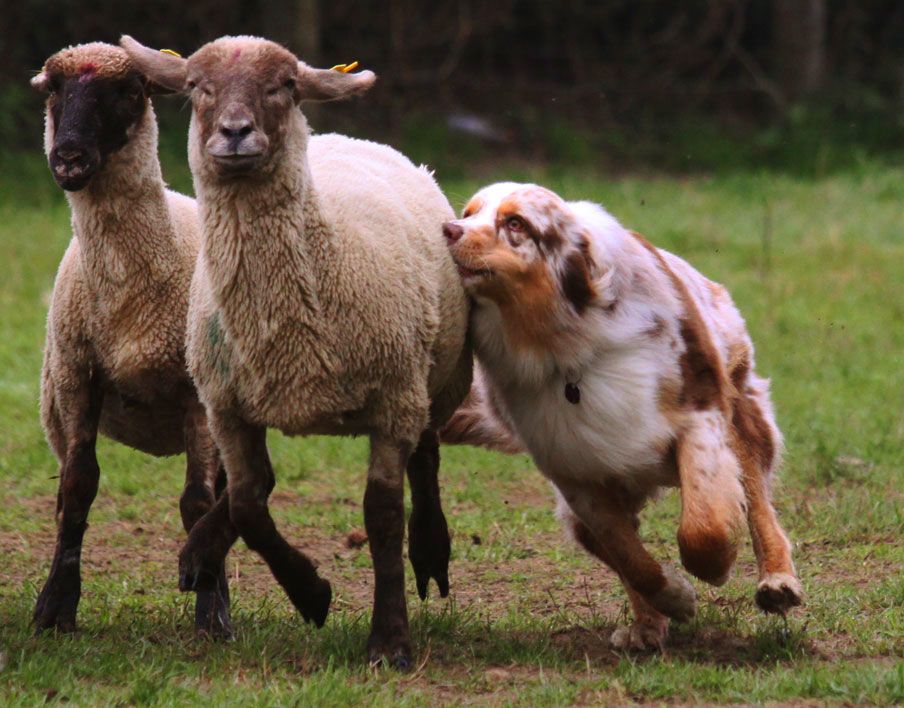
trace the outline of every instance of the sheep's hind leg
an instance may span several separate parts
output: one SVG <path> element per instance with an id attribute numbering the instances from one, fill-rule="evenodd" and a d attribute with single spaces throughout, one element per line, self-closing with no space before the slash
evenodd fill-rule
<path id="1" fill-rule="evenodd" d="M 320 627 L 325 623 L 332 596 L 330 583 L 319 576 L 314 565 L 306 555 L 289 544 L 278 531 L 268 509 L 267 500 L 272 489 L 274 476 L 266 446 L 266 428 L 254 427 L 233 417 L 211 416 L 210 424 L 227 471 L 228 483 L 229 514 L 236 528 L 249 547 L 263 557 L 274 575 L 304 619 Z M 217 512 L 218 503 L 212 511 Z"/>
<path id="2" fill-rule="evenodd" d="M 396 670 L 407 671 L 412 663 L 404 582 L 404 566 L 402 556 L 404 530 L 403 471 L 408 459 L 410 446 L 373 435 L 371 439 L 371 447 L 367 486 L 364 501 L 365 527 L 367 531 L 375 576 L 372 627 L 367 646 L 370 665 L 379 665 L 386 659 Z"/>
<path id="3" fill-rule="evenodd" d="M 429 428 L 423 433 L 415 450 L 409 459 L 407 466 L 407 474 L 411 491 L 412 509 L 408 524 L 409 542 L 409 558 L 415 575 L 418 594 L 422 600 L 426 599 L 430 577 L 436 581 L 441 597 L 447 597 L 449 590 L 448 571 L 451 549 L 448 527 L 441 505 L 438 475 L 440 460 L 438 433 Z"/>
<path id="4" fill-rule="evenodd" d="M 180 510 L 184 528 L 188 534 L 196 524 L 214 505 L 216 491 L 222 492 L 225 485 L 225 472 L 219 462 L 219 456 L 209 431 L 203 406 L 195 398 L 187 402 L 184 431 L 187 461 L 186 482 L 180 501 Z M 225 564 L 221 562 L 217 571 L 212 572 L 213 588 L 197 589 L 195 612 L 195 627 L 196 633 L 221 638 L 232 638 L 233 632 L 229 612 L 229 598 L 228 583 L 225 572 Z"/>
<path id="5" fill-rule="evenodd" d="M 104 393 L 95 377 L 84 376 L 76 388 L 58 391 L 57 404 L 61 413 L 62 432 L 65 439 L 65 453 L 61 466 L 57 508 L 58 530 L 56 547 L 49 576 L 38 598 L 32 619 L 38 631 L 54 628 L 65 632 L 74 631 L 81 587 L 80 565 L 81 549 L 89 512 L 97 492 L 100 472 L 96 457 L 96 439 Z"/>

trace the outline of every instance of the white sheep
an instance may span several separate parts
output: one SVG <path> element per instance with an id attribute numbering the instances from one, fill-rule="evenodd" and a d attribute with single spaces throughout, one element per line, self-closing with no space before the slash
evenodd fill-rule
<path id="1" fill-rule="evenodd" d="M 302 100 L 335 100 L 367 90 L 376 78 L 370 71 L 354 74 L 312 69 L 276 43 L 249 37 L 223 38 L 206 45 L 186 60 L 151 50 L 124 36 L 121 45 L 154 83 L 190 93 L 193 106 L 188 151 L 204 225 L 204 243 L 192 287 L 187 341 L 189 367 L 205 406 L 228 474 L 228 515 L 245 541 L 263 557 L 302 615 L 320 626 L 326 619 L 332 591 L 305 555 L 288 544 L 275 528 L 266 504 L 274 480 L 265 445 L 266 428 L 275 427 L 287 434 L 369 434 L 372 448 L 363 510 L 375 571 L 373 622 L 368 644 L 369 658 L 404 669 L 411 663 L 403 563 L 403 470 L 407 465 L 414 507 L 409 526 L 410 556 L 422 597 L 432 576 L 446 595 L 449 537 L 438 498 L 438 431 L 464 397 L 470 386 L 472 359 L 466 340 L 468 304 L 442 236 L 441 225 L 453 212 L 430 174 L 386 146 L 335 135 L 312 137 L 298 105 Z M 229 538 L 225 499 L 195 528 L 182 555 L 183 583 L 187 588 L 220 568 Z"/>
<path id="2" fill-rule="evenodd" d="M 195 200 L 165 189 L 157 156 L 157 123 L 148 97 L 154 89 L 134 68 L 126 53 L 117 46 L 95 43 L 66 48 L 50 57 L 31 85 L 46 93 L 45 149 L 53 176 L 65 191 L 71 208 L 73 236 L 57 274 L 48 321 L 41 391 L 41 415 L 47 438 L 61 466 L 57 508 L 58 538 L 50 575 L 38 599 L 33 619 L 38 629 L 74 630 L 80 591 L 80 553 L 89 510 L 97 491 L 99 472 L 94 446 L 98 432 L 136 449 L 158 456 L 187 452 L 187 477 L 179 508 L 186 532 L 214 502 L 211 486 L 217 474 L 219 459 L 185 364 L 184 341 L 189 287 L 201 239 Z M 196 624 L 197 630 L 229 635 L 228 592 L 223 574 L 213 589 L 197 598 Z"/>

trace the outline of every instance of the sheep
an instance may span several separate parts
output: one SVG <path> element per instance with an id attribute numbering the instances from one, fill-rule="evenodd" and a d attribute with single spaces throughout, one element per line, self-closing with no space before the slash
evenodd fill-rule
<path id="1" fill-rule="evenodd" d="M 51 570 L 34 609 L 33 621 L 38 631 L 51 628 L 73 632 L 80 595 L 80 553 L 89 510 L 97 491 L 99 472 L 95 449 L 97 433 L 157 457 L 187 452 L 186 482 L 180 501 L 181 520 L 187 532 L 215 501 L 210 486 L 218 476 L 219 458 L 208 429 L 205 414 L 185 367 L 184 342 L 189 286 L 200 244 L 200 227 L 195 200 L 165 189 L 157 156 L 157 123 L 149 98 L 159 88 L 145 81 L 121 48 L 99 42 L 69 47 L 52 55 L 30 84 L 46 93 L 45 150 L 54 179 L 64 189 L 72 212 L 72 239 L 59 267 L 49 312 L 41 382 L 41 418 L 47 439 L 61 467 L 57 508 L 58 534 Z M 226 578 L 221 573 L 213 588 L 197 597 L 195 621 L 197 631 L 224 636 L 231 635 Z"/>
<path id="2" fill-rule="evenodd" d="M 275 427 L 287 434 L 368 434 L 371 442 L 364 515 L 375 574 L 372 626 L 367 645 L 369 662 L 407 670 L 411 656 L 402 559 L 403 527 L 403 470 L 406 466 L 414 503 L 409 525 L 409 555 L 422 599 L 432 576 L 444 597 L 448 592 L 449 534 L 438 496 L 438 431 L 470 389 L 472 358 L 467 339 L 468 303 L 440 231 L 452 210 L 430 173 L 387 146 L 337 135 L 311 136 L 299 102 L 345 98 L 369 89 L 377 77 L 371 72 L 348 73 L 313 69 L 275 42 L 249 37 L 226 37 L 211 42 L 186 59 L 156 52 L 125 36 L 120 43 L 151 81 L 190 95 L 193 106 L 189 137 L 189 159 L 204 225 L 204 243 L 191 290 L 187 339 L 188 362 L 228 474 L 228 493 L 193 530 L 180 558 L 183 588 L 203 587 L 204 579 L 217 573 L 236 531 L 264 559 L 304 619 L 323 626 L 333 592 L 308 557 L 287 543 L 276 529 L 266 503 L 275 481 L 265 442 L 266 429 Z"/>

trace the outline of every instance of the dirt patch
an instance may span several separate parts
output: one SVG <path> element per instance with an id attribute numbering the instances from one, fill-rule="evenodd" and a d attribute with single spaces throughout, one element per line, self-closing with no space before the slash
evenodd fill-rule
<path id="1" fill-rule="evenodd" d="M 513 540 L 492 528 L 482 533 L 478 543 L 469 532 L 456 537 L 451 576 L 453 606 L 489 624 L 514 615 L 548 619 L 550 628 L 548 636 L 520 636 L 513 629 L 509 638 L 513 642 L 547 642 L 563 659 L 592 666 L 615 665 L 622 657 L 610 649 L 607 639 L 616 626 L 629 620 L 626 599 L 615 574 L 573 549 L 581 561 L 566 571 L 549 551 L 569 544 L 559 532 L 537 533 L 526 539 Z M 137 595 L 149 594 L 156 588 L 176 588 L 176 560 L 184 537 L 175 499 L 142 500 L 143 518 L 121 518 L 120 512 L 135 502 L 131 497 L 98 498 L 92 511 L 92 521 L 84 544 L 83 565 L 88 602 L 92 575 L 119 578 Z M 857 658 L 859 649 L 844 633 L 816 642 L 800 636 L 790 638 L 790 647 L 783 645 L 784 639 L 756 641 L 730 626 L 697 626 L 693 632 L 677 627 L 672 630 L 666 653 L 697 662 L 726 665 L 748 665 L 768 660 L 783 661 L 803 656 L 824 660 Z M 315 526 L 289 522 L 283 518 L 278 523 L 285 536 L 314 559 L 334 586 L 334 611 L 369 614 L 373 597 L 372 574 L 368 545 L 359 543 L 358 526 L 326 532 Z M 24 516 L 38 522 L 27 532 L 0 530 L 0 554 L 4 558 L 3 585 L 15 589 L 28 580 L 38 585 L 45 579 L 55 540 L 54 495 L 19 500 Z M 229 556 L 227 568 L 234 597 L 256 604 L 266 599 L 288 607 L 288 602 L 264 563 L 240 542 Z M 896 572 L 888 558 L 859 558 L 854 578 L 850 562 L 826 554 L 824 548 L 802 549 L 800 560 L 805 564 L 808 549 L 821 559 L 817 568 L 805 579 L 809 583 L 843 583 L 862 587 Z M 336 497 L 324 494 L 303 496 L 283 489 L 272 496 L 274 515 L 301 504 L 336 503 Z M 725 617 L 752 615 L 750 598 L 709 597 L 709 602 L 724 609 Z M 755 567 L 748 558 L 738 564 L 735 577 L 754 577 Z M 416 613 L 418 605 L 409 568 L 409 608 Z M 486 561 L 486 549 L 500 549 L 502 560 Z M 445 651 L 437 647 L 432 659 L 446 665 Z M 533 504 L 545 504 L 549 501 L 538 488 Z M 431 603 L 439 602 L 434 585 L 430 585 Z M 356 507 L 360 504 L 349 498 L 343 502 Z M 497 683 L 508 681 L 500 672 Z"/>

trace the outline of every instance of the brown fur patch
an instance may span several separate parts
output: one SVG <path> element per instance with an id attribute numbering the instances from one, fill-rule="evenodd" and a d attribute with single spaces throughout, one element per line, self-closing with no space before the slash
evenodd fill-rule
<path id="1" fill-rule="evenodd" d="M 589 306 L 596 296 L 596 292 L 591 279 L 589 266 L 585 252 L 579 250 L 569 253 L 565 260 L 565 266 L 561 278 L 562 289 L 565 296 L 574 307 L 578 314 L 583 314 L 584 310 Z"/>
<path id="2" fill-rule="evenodd" d="M 750 371 L 750 352 L 748 347 L 742 344 L 738 344 L 731 347 L 729 354 L 728 368 L 729 376 L 735 389 L 739 394 L 743 394 L 747 378 Z"/>
<path id="3" fill-rule="evenodd" d="M 529 205 L 522 203 L 518 197 L 511 197 L 502 201 L 497 208 L 496 223 L 497 229 L 502 228 L 506 220 L 516 216 L 520 218 L 525 224 L 526 230 L 526 235 L 548 251 L 554 251 L 563 248 L 566 244 L 566 239 L 553 228 L 542 230 L 525 214 L 532 208 L 545 212 L 550 221 L 555 221 L 552 215 L 557 206 L 550 200 Z M 548 196 L 541 193 L 541 197 Z"/>
<path id="4" fill-rule="evenodd" d="M 479 389 L 479 382 L 475 381 L 466 398 L 446 424 L 440 431 L 440 439 L 443 444 L 456 444 L 479 446 L 508 454 L 516 454 L 525 452 L 524 447 L 505 423 L 491 396 L 483 394 Z"/>
<path id="5" fill-rule="evenodd" d="M 732 424 L 737 437 L 736 452 L 743 463 L 749 460 L 757 465 L 762 475 L 771 469 L 776 451 L 776 444 L 773 433 L 757 403 L 747 395 L 741 394 L 735 399 L 732 420 Z M 743 465 L 746 473 L 748 469 L 747 465 Z"/>
<path id="6" fill-rule="evenodd" d="M 467 218 L 478 212 L 483 208 L 484 204 L 483 200 L 477 197 L 471 199 L 465 207 L 462 213 L 462 218 Z"/>
<path id="7" fill-rule="evenodd" d="M 652 325 L 644 332 L 649 336 L 654 339 L 662 336 L 666 328 L 666 323 L 664 319 L 658 315 L 654 315 Z"/>
<path id="8" fill-rule="evenodd" d="M 682 525 L 677 535 L 681 561 L 684 567 L 697 578 L 714 585 L 721 585 L 725 582 L 737 556 L 737 546 L 732 537 L 720 529 L 700 524 L 689 528 Z"/>
<path id="9" fill-rule="evenodd" d="M 683 406 L 688 404 L 699 411 L 716 406 L 727 410 L 725 372 L 717 352 L 698 309 L 685 284 L 672 270 L 657 248 L 639 234 L 632 232 L 633 236 L 656 258 L 662 270 L 670 277 L 676 292 L 684 307 L 685 313 L 680 323 L 680 333 L 685 345 L 685 350 L 680 359 L 682 374 L 682 388 L 678 403 Z"/>
<path id="10" fill-rule="evenodd" d="M 538 261 L 509 285 L 509 296 L 499 303 L 502 312 L 506 337 L 512 347 L 546 352 L 551 348 L 555 329 L 555 313 L 558 296 L 554 283 L 544 263 Z"/>

